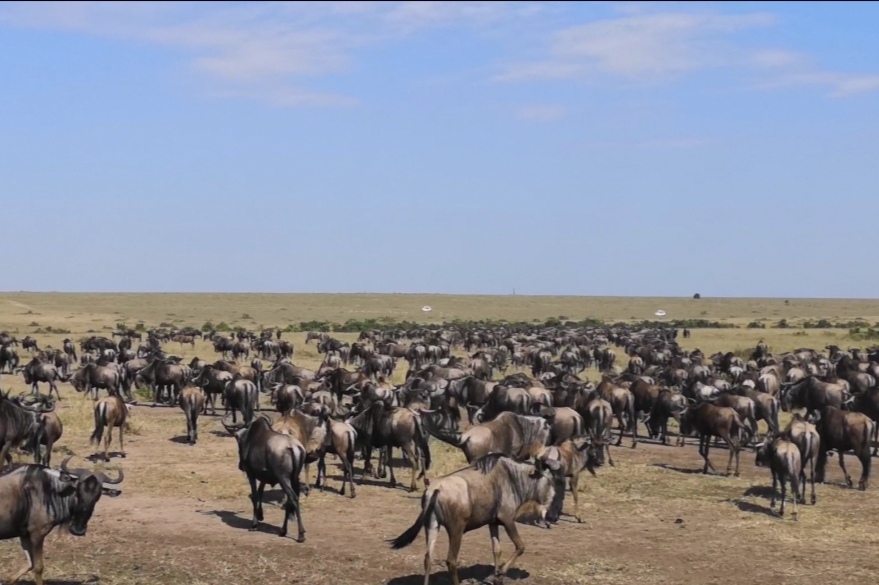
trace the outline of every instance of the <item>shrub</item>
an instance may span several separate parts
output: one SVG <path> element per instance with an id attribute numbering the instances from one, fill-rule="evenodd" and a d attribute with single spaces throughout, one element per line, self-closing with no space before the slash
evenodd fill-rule
<path id="1" fill-rule="evenodd" d="M 214 324 L 210 321 L 206 321 L 201 327 L 201 331 L 206 332 L 210 331 L 215 330 L 215 328 Z"/>
<path id="2" fill-rule="evenodd" d="M 216 325 L 215 329 L 216 331 L 227 332 L 231 330 L 230 326 L 228 324 L 224 322 L 220 322 L 220 323 Z"/>

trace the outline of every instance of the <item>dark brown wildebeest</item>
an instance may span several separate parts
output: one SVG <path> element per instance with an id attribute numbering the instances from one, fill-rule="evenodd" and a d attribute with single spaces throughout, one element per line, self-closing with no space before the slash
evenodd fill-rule
<path id="1" fill-rule="evenodd" d="M 216 414 L 215 404 L 217 395 L 221 395 L 224 393 L 227 383 L 233 379 L 234 375 L 230 372 L 217 369 L 212 365 L 209 364 L 204 366 L 196 377 L 192 381 L 192 383 L 202 388 L 206 395 L 207 402 L 210 406 L 212 414 Z"/>
<path id="2" fill-rule="evenodd" d="M 38 394 L 39 390 L 38 383 L 44 382 L 49 384 L 49 396 L 54 391 L 60 401 L 60 395 L 56 383 L 58 381 L 68 381 L 57 369 L 52 363 L 44 362 L 35 357 L 21 370 L 24 378 L 25 383 L 30 384 L 31 388 L 33 394 Z"/>
<path id="3" fill-rule="evenodd" d="M 328 430 L 324 419 L 311 416 L 295 410 L 289 410 L 272 423 L 272 430 L 281 433 L 291 435 L 305 447 L 306 457 L 304 461 L 305 483 L 303 488 L 306 494 L 309 490 L 309 473 L 310 463 L 320 461 L 325 457 L 326 437 Z"/>
<path id="4" fill-rule="evenodd" d="M 194 349 L 195 347 L 195 337 L 187 335 L 177 335 L 172 337 L 172 341 L 175 341 L 179 343 L 182 350 L 184 344 L 189 345 Z"/>
<path id="5" fill-rule="evenodd" d="M 263 518 L 262 499 L 265 485 L 274 486 L 279 484 L 286 497 L 284 520 L 279 532 L 279 536 L 286 537 L 289 517 L 295 515 L 298 526 L 298 542 L 305 542 L 305 533 L 300 504 L 300 475 L 306 455 L 304 446 L 292 436 L 273 431 L 267 416 L 263 414 L 254 418 L 250 423 L 227 424 L 225 415 L 221 422 L 228 432 L 235 437 L 239 451 L 239 469 L 246 473 L 250 486 L 253 509 L 253 517 L 250 530 L 255 531 Z"/>
<path id="6" fill-rule="evenodd" d="M 245 424 L 249 423 L 253 419 L 254 409 L 259 410 L 259 395 L 256 384 L 249 380 L 244 378 L 239 374 L 235 374 L 226 384 L 223 393 L 225 401 L 225 410 L 224 415 L 231 412 L 233 424 L 237 422 L 236 417 L 236 410 L 241 413 Z"/>
<path id="7" fill-rule="evenodd" d="M 463 433 L 453 426 L 448 418 L 443 419 L 444 425 L 437 424 L 429 414 L 426 419 L 426 427 L 431 435 L 462 450 L 468 463 L 492 453 L 499 453 L 518 460 L 525 460 L 538 455 L 547 444 L 550 432 L 550 425 L 543 417 L 519 415 L 511 412 L 503 412 L 491 421 L 473 426 Z"/>
<path id="8" fill-rule="evenodd" d="M 568 479 L 574 502 L 574 515 L 578 523 L 582 522 L 579 512 L 579 506 L 578 487 L 580 474 L 584 469 L 596 477 L 595 468 L 603 466 L 604 443 L 604 436 L 592 437 L 590 436 L 572 441 L 566 441 L 559 445 L 547 447 L 537 458 L 545 462 L 554 461 L 559 462 L 561 475 Z M 548 515 L 546 519 L 553 523 L 558 521 L 558 516 Z M 561 508 L 555 511 L 561 514 Z"/>
<path id="9" fill-rule="evenodd" d="M 36 340 L 32 338 L 28 334 L 21 342 L 21 347 L 25 350 L 30 351 L 28 352 L 40 351 Z"/>
<path id="10" fill-rule="evenodd" d="M 733 456 L 736 462 L 735 476 L 739 476 L 739 461 L 741 438 L 744 428 L 744 424 L 736 411 L 732 408 L 717 406 L 708 402 L 704 402 L 696 406 L 690 406 L 681 413 L 680 420 L 681 435 L 689 435 L 694 429 L 699 435 L 700 442 L 699 451 L 704 460 L 703 473 L 707 474 L 709 469 L 715 470 L 708 457 L 710 442 L 713 437 L 720 437 L 729 447 L 728 475 L 732 466 Z"/>
<path id="11" fill-rule="evenodd" d="M 12 459 L 10 451 L 14 447 L 24 444 L 32 444 L 35 438 L 39 433 L 41 414 L 51 412 L 54 408 L 52 401 L 45 401 L 38 406 L 25 402 L 21 396 L 11 398 L 6 394 L 0 392 L 0 469 L 7 464 L 11 464 Z"/>
<path id="12" fill-rule="evenodd" d="M 390 487 L 396 486 L 392 460 L 393 448 L 400 448 L 408 459 L 412 469 L 410 484 L 410 491 L 416 491 L 416 478 L 423 478 L 425 486 L 430 485 L 426 474 L 431 464 L 431 455 L 426 433 L 424 429 L 422 420 L 419 414 L 407 408 L 397 407 L 387 407 L 384 402 L 372 402 L 362 412 L 356 413 L 346 421 L 357 431 L 358 443 L 364 448 L 364 476 L 371 467 L 371 453 L 373 448 L 385 451 L 385 460 L 390 470 Z M 418 469 L 420 464 L 420 475 Z"/>
<path id="13" fill-rule="evenodd" d="M 179 404 L 185 415 L 187 427 L 187 436 L 189 444 L 193 445 L 196 444 L 198 437 L 197 422 L 199 414 L 205 411 L 205 396 L 201 388 L 197 387 L 188 386 L 180 393 Z"/>
<path id="14" fill-rule="evenodd" d="M 546 520 L 550 507 L 556 504 L 557 492 L 564 489 L 564 478 L 555 475 L 561 468 L 556 461 L 538 461 L 534 464 L 519 463 L 509 458 L 494 454 L 480 459 L 469 466 L 437 480 L 422 496 L 422 511 L 411 527 L 389 543 L 394 550 L 401 549 L 411 544 L 423 528 L 428 542 L 424 559 L 425 585 L 429 585 L 433 549 L 442 526 L 450 536 L 447 566 L 454 585 L 460 585 L 457 562 L 464 533 L 488 525 L 490 533 L 496 576 L 501 577 L 526 550 L 517 529 L 516 522 L 517 511 L 526 503 L 535 503 L 547 528 L 551 527 Z M 500 563 L 499 529 L 502 525 L 515 547 L 515 551 L 506 562 Z"/>
<path id="15" fill-rule="evenodd" d="M 17 352 L 13 349 L 11 345 L 4 345 L 0 345 L 0 372 L 7 371 L 12 374 L 18 366 L 20 362 Z"/>
<path id="16" fill-rule="evenodd" d="M 663 445 L 668 443 L 668 418 L 674 418 L 680 425 L 680 415 L 688 406 L 688 400 L 681 394 L 669 389 L 662 389 L 659 393 L 654 401 L 646 423 L 647 428 L 652 438 L 659 437 Z M 682 445 L 685 437 L 679 433 L 675 444 Z"/>
<path id="17" fill-rule="evenodd" d="M 805 408 L 808 414 L 812 415 L 819 412 L 828 406 L 839 408 L 851 397 L 848 387 L 848 383 L 843 380 L 835 383 L 822 382 L 814 376 L 809 376 L 794 384 L 785 384 L 781 392 L 781 404 L 784 411 L 789 412 L 794 408 Z"/>
<path id="18" fill-rule="evenodd" d="M 790 481 L 793 494 L 793 510 L 792 517 L 795 522 L 798 518 L 798 504 L 800 489 L 799 485 L 802 466 L 799 448 L 784 437 L 780 436 L 755 446 L 757 451 L 755 464 L 760 465 L 769 464 L 773 482 L 770 508 L 774 509 L 776 501 L 776 493 L 777 483 L 781 481 L 781 503 L 779 515 L 783 517 L 786 497 L 786 483 Z"/>
<path id="19" fill-rule="evenodd" d="M 145 382 L 153 388 L 154 392 L 153 407 L 159 403 L 165 388 L 171 388 L 171 393 L 168 404 L 176 404 L 180 393 L 186 383 L 186 367 L 173 361 L 154 358 L 148 365 L 137 372 L 136 380 Z"/>
<path id="20" fill-rule="evenodd" d="M 125 423 L 127 419 L 129 406 L 117 394 L 99 399 L 94 405 L 94 411 L 95 429 L 90 438 L 90 444 L 95 444 L 99 446 L 102 439 L 104 440 L 104 460 L 109 462 L 109 447 L 112 437 L 112 431 L 115 426 L 119 428 L 120 457 L 127 457 L 124 449 L 123 432 Z"/>
<path id="21" fill-rule="evenodd" d="M 34 396 L 20 395 L 18 399 L 18 403 L 35 410 L 35 414 L 37 426 L 30 435 L 29 439 L 23 449 L 33 454 L 35 464 L 49 466 L 54 443 L 63 435 L 63 424 L 54 409 L 54 403 L 52 399 L 42 395 Z M 42 446 L 46 447 L 45 457 L 42 452 Z"/>
<path id="22" fill-rule="evenodd" d="M 874 422 L 879 422 L 879 388 L 871 388 L 861 393 L 855 394 L 851 401 L 850 410 L 854 412 L 859 412 L 864 414 L 871 418 Z M 879 423 L 874 426 L 874 433 L 872 439 L 874 444 L 873 457 L 879 455 Z"/>
<path id="23" fill-rule="evenodd" d="M 504 411 L 522 415 L 526 415 L 532 412 L 533 399 L 527 389 L 516 387 L 510 387 L 499 384 L 492 388 L 484 405 L 478 409 L 473 418 L 480 423 L 491 421 Z"/>
<path id="24" fill-rule="evenodd" d="M 865 491 L 868 484 L 871 465 L 871 459 L 870 440 L 873 435 L 874 427 L 877 423 L 864 414 L 855 412 L 849 412 L 831 406 L 827 406 L 817 413 L 817 418 L 815 426 L 819 434 L 821 443 L 816 468 L 816 481 L 823 483 L 824 479 L 828 451 L 836 450 L 839 457 L 839 464 L 844 474 L 848 487 L 853 487 L 853 482 L 845 467 L 843 453 L 847 450 L 852 450 L 861 463 L 862 467 L 862 473 L 859 482 L 859 489 Z"/>
<path id="25" fill-rule="evenodd" d="M 27 564 L 4 582 L 13 583 L 32 570 L 36 585 L 43 585 L 43 573 L 44 569 L 43 552 L 45 538 L 57 526 L 66 524 L 70 533 L 75 536 L 82 536 L 86 534 L 88 522 L 101 495 L 117 496 L 122 492 L 105 486 L 120 483 L 123 478 L 122 471 L 114 481 L 99 472 L 93 473 L 83 471 L 79 476 L 66 469 L 68 458 L 61 464 L 61 471 L 38 465 L 21 465 L 0 473 L 0 541 L 18 537 L 27 558 Z"/>

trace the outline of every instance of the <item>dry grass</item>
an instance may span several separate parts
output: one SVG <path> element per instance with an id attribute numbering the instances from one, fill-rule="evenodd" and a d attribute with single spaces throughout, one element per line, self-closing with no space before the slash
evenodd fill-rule
<path id="1" fill-rule="evenodd" d="M 382 486 L 360 486 L 356 501 L 315 490 L 303 504 L 310 542 L 299 546 L 272 535 L 243 530 L 249 517 L 248 486 L 237 466 L 235 445 L 212 416 L 200 419 L 200 443 L 193 447 L 177 442 L 186 429 L 180 409 L 137 407 L 126 433 L 127 459 L 114 458 L 109 467 L 123 466 L 127 475 L 123 497 L 101 503 L 88 538 L 51 537 L 46 576 L 75 583 L 161 584 L 283 582 L 420 584 L 422 541 L 400 553 L 390 553 L 380 540 L 399 534 L 417 515 L 417 496 Z M 874 553 L 879 539 L 870 519 L 879 512 L 875 486 L 864 494 L 835 485 L 819 486 L 819 505 L 801 507 L 799 523 L 768 514 L 767 470 L 753 468 L 753 454 L 742 454 L 742 479 L 690 473 L 702 465 L 692 441 L 686 449 L 642 444 L 635 450 L 625 447 L 614 449 L 615 468 L 601 468 L 598 477 L 581 480 L 581 504 L 587 524 L 564 523 L 551 532 L 525 526 L 521 530 L 529 549 L 518 565 L 531 574 L 524 582 L 557 584 L 760 583 L 810 580 L 861 583 L 876 581 L 879 569 Z M 432 304 L 436 317 L 532 319 L 552 316 L 616 318 L 647 317 L 660 305 L 672 316 L 749 321 L 755 318 L 879 318 L 879 301 L 781 301 L 495 297 L 487 298 L 402 295 L 64 295 L 0 294 L 0 327 L 27 334 L 30 322 L 73 330 L 71 336 L 115 326 L 116 321 L 156 323 L 164 321 L 198 325 L 208 319 L 253 327 L 314 319 L 342 320 L 367 316 L 422 317 L 421 305 Z M 683 346 L 709 352 L 753 347 L 762 336 L 775 351 L 849 343 L 844 330 L 764 330 L 695 330 Z M 93 426 L 91 403 L 63 384 L 60 414 L 66 427 L 54 461 L 69 452 L 84 458 L 97 450 L 87 442 Z M 462 565 L 490 564 L 487 533 L 479 530 L 465 539 Z M 434 478 L 464 466 L 463 456 L 455 449 L 433 441 Z M 284 335 L 296 344 L 295 362 L 316 368 L 321 358 L 299 333 Z M 0 543 L 2 573 L 21 562 L 17 542 Z M 168 351 L 190 357 L 215 358 L 209 344 L 199 341 L 194 349 L 169 344 Z M 280 522 L 280 510 L 266 505 L 266 522 L 274 532 Z M 3 376 L 3 386 L 15 392 L 26 390 L 20 377 Z M 721 471 L 726 465 L 726 451 L 713 448 L 712 461 Z M 34 335 L 40 343 L 58 346 L 65 335 Z M 833 483 L 842 480 L 835 459 L 830 459 L 829 478 Z M 717 558 L 723 554 L 724 576 L 717 577 Z M 408 485 L 409 471 L 402 467 L 397 479 Z M 437 560 L 445 557 L 445 540 L 437 548 Z M 849 472 L 857 475 L 860 466 L 852 459 Z M 330 489 L 339 488 L 331 468 Z M 254 321 L 230 318 L 250 313 Z M 338 334 L 351 341 L 354 334 Z"/>

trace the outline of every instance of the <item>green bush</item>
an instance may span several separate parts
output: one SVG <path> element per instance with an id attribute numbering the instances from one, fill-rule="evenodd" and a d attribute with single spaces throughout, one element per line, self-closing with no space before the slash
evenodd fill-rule
<path id="1" fill-rule="evenodd" d="M 200 330 L 204 332 L 208 332 L 216 329 L 214 325 L 211 321 L 206 321 L 202 326 Z"/>

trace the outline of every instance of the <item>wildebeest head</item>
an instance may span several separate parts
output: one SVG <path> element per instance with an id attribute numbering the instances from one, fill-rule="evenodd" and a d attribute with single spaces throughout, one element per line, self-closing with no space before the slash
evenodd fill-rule
<path id="1" fill-rule="evenodd" d="M 120 469 L 117 478 L 110 478 L 101 472 L 93 472 L 86 469 L 78 468 L 70 469 L 67 465 L 72 456 L 68 456 L 62 462 L 60 467 L 62 480 L 67 480 L 60 494 L 64 496 L 73 496 L 73 502 L 70 509 L 71 513 L 68 529 L 73 536 L 82 536 L 86 534 L 88 523 L 101 496 L 116 497 L 121 494 L 120 490 L 107 487 L 107 485 L 117 485 L 123 481 L 124 473 Z"/>

